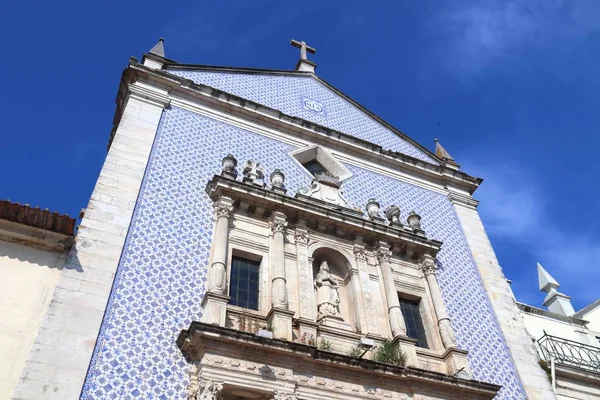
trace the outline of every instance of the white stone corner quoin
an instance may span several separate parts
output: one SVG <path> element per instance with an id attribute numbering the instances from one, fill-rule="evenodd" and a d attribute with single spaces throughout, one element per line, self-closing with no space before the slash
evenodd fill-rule
<path id="1" fill-rule="evenodd" d="M 503 335 L 528 398 L 533 399 L 552 399 L 556 398 L 545 372 L 539 367 L 537 354 L 527 331 L 523 320 L 519 313 L 513 294 L 503 273 L 479 215 L 477 208 L 479 202 L 468 195 L 451 191 L 448 195 L 448 200 L 452 203 L 484 285 Z"/>
<path id="2" fill-rule="evenodd" d="M 128 96 L 106 158 L 83 217 L 79 226 L 75 242 L 70 252 L 35 342 L 13 396 L 14 399 L 25 400 L 63 399 L 68 400 L 79 398 L 106 308 L 113 281 L 118 265 L 163 109 L 169 105 L 168 93 L 140 82 L 129 84 Z"/>

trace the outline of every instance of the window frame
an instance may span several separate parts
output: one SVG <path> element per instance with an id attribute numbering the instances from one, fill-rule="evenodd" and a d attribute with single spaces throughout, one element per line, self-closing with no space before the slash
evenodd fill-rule
<path id="1" fill-rule="evenodd" d="M 230 298 L 228 305 L 242 309 L 260 312 L 261 308 L 261 295 L 262 289 L 261 280 L 261 275 L 263 271 L 263 267 L 262 263 L 263 257 L 258 255 L 241 251 L 237 251 L 233 250 L 230 255 L 228 269 L 228 275 L 229 279 L 227 289 L 228 287 L 228 294 Z M 256 283 L 256 308 L 250 307 L 250 300 L 248 297 L 247 306 L 245 306 L 233 303 L 232 289 L 234 268 L 234 263 L 236 259 L 240 259 L 255 265 L 257 270 L 256 275 L 257 278 Z M 239 283 L 237 287 L 236 299 L 238 298 L 239 288 Z"/>
<path id="2" fill-rule="evenodd" d="M 427 318 L 423 317 L 423 298 L 410 296 L 403 296 L 402 293 L 398 293 L 398 298 L 400 307 L 407 331 L 407 336 L 417 340 L 416 347 L 423 349 L 432 349 L 431 339 L 428 330 Z M 422 338 L 409 336 L 409 322 L 402 304 L 404 303 L 416 307 L 416 311 L 417 311 L 422 330 Z M 415 330 L 419 330 L 418 326 L 415 326 Z M 412 310 L 413 315 L 415 310 Z"/>

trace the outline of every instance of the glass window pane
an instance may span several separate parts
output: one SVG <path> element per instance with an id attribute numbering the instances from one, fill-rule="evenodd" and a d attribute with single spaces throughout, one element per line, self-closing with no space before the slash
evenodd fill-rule
<path id="1" fill-rule="evenodd" d="M 400 305 L 407 329 L 407 335 L 412 338 L 417 340 L 416 346 L 428 348 L 426 333 L 424 327 L 419 308 L 419 302 L 400 298 Z"/>
<path id="2" fill-rule="evenodd" d="M 313 176 L 323 173 L 328 171 L 316 160 L 313 160 L 303 164 L 304 168 L 308 170 Z"/>
<path id="3" fill-rule="evenodd" d="M 258 310 L 259 285 L 258 280 L 260 263 L 255 261 L 249 260 L 239 257 L 232 258 L 230 289 L 229 293 L 230 297 L 230 304 L 242 307 Z"/>

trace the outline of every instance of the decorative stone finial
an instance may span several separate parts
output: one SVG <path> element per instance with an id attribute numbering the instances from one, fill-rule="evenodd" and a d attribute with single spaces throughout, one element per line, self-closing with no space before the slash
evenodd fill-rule
<path id="1" fill-rule="evenodd" d="M 367 213 L 370 219 L 380 218 L 379 212 L 380 210 L 380 205 L 374 198 L 370 198 L 367 202 L 366 207 Z"/>
<path id="2" fill-rule="evenodd" d="M 407 222 L 413 231 L 415 233 L 423 235 L 425 233 L 424 232 L 421 228 L 421 216 L 414 211 L 411 211 L 408 216 L 407 218 Z"/>
<path id="3" fill-rule="evenodd" d="M 252 160 L 248 160 L 245 165 L 243 171 L 243 182 L 252 184 L 261 187 L 265 187 L 264 176 L 264 170 L 261 164 Z"/>
<path id="4" fill-rule="evenodd" d="M 399 207 L 395 205 L 391 205 L 386 208 L 384 212 L 386 217 L 388 220 L 390 225 L 392 226 L 396 226 L 401 227 L 402 225 L 399 218 L 400 218 L 401 211 Z"/>
<path id="5" fill-rule="evenodd" d="M 434 140 L 436 146 L 435 147 L 435 152 L 436 156 L 444 161 L 446 165 L 447 165 L 455 169 L 459 169 L 460 165 L 456 163 L 452 156 L 449 153 L 439 142 L 439 141 L 436 137 Z"/>
<path id="6" fill-rule="evenodd" d="M 150 53 L 161 57 L 165 57 L 164 46 L 164 38 L 161 37 L 158 42 L 149 52 Z"/>
<path id="7" fill-rule="evenodd" d="M 548 293 L 543 303 L 548 309 L 551 312 L 565 316 L 570 316 L 576 313 L 571 303 L 571 297 L 557 291 L 556 289 L 560 286 L 558 282 L 543 268 L 538 261 L 537 265 L 539 285 L 541 291 Z"/>
<path id="8" fill-rule="evenodd" d="M 234 179 L 237 177 L 237 170 L 236 172 L 237 161 L 235 157 L 231 154 L 226 155 L 222 160 L 222 170 L 221 175 L 224 176 Z"/>
<path id="9" fill-rule="evenodd" d="M 272 190 L 279 192 L 284 193 L 286 192 L 285 185 L 284 187 L 285 176 L 281 170 L 280 169 L 276 169 L 271 173 L 270 178 L 270 182 L 272 186 Z"/>

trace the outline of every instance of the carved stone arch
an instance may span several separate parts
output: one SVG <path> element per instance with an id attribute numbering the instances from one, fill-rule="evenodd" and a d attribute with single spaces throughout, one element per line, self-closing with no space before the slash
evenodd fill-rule
<path id="1" fill-rule="evenodd" d="M 308 251 L 309 261 L 314 261 L 314 254 L 320 249 L 325 248 L 339 253 L 345 258 L 347 265 L 349 269 L 349 272 L 357 268 L 356 261 L 352 249 L 339 246 L 336 246 L 331 243 L 320 241 L 314 241 L 308 246 Z"/>
<path id="2" fill-rule="evenodd" d="M 315 284 L 313 295 L 315 299 L 314 305 L 318 308 L 315 311 L 318 319 L 324 324 L 353 331 L 360 330 L 360 313 L 359 309 L 362 305 L 360 300 L 358 276 L 355 272 L 356 270 L 356 262 L 351 251 L 325 242 L 312 243 L 308 250 L 309 258 L 309 263 L 312 267 L 313 277 Z M 339 303 L 337 312 L 332 315 L 327 315 L 327 313 L 318 313 L 320 303 L 317 283 L 317 276 L 324 261 L 326 261 L 329 267 L 329 274 L 334 281 L 337 282 L 337 289 L 339 296 Z"/>

